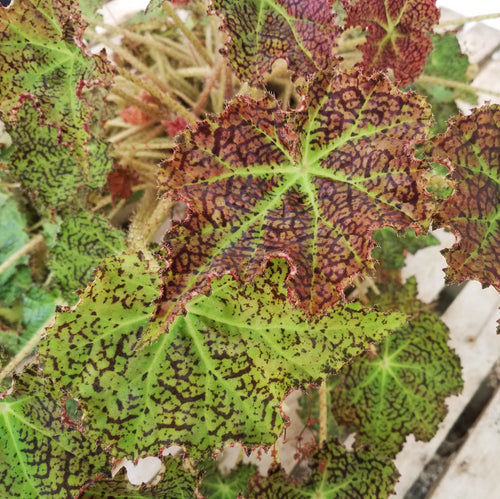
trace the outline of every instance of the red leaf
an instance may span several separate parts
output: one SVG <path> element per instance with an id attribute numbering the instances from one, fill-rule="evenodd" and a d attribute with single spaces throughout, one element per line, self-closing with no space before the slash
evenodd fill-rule
<path id="1" fill-rule="evenodd" d="M 150 119 L 148 115 L 142 110 L 134 105 L 132 105 L 123 109 L 120 114 L 121 118 L 123 119 L 125 123 L 135 125 L 139 125 L 147 123 Z"/>
<path id="2" fill-rule="evenodd" d="M 168 135 L 172 137 L 176 136 L 186 128 L 187 124 L 186 120 L 182 116 L 178 116 L 178 117 L 170 121 L 166 120 L 162 120 L 162 124 L 166 127 Z"/>
<path id="3" fill-rule="evenodd" d="M 136 183 L 137 179 L 136 175 L 128 169 L 118 166 L 107 175 L 108 186 L 112 197 L 112 201 L 114 204 L 117 198 L 123 199 L 127 199 L 131 197 L 133 193 L 132 190 L 132 186 Z"/>
<path id="4" fill-rule="evenodd" d="M 425 63 L 427 54 L 432 50 L 432 44 L 428 34 L 439 20 L 439 10 L 435 5 L 435 0 L 343 0 L 347 13 L 346 27 L 360 26 L 369 30 L 367 41 L 361 47 L 363 54 L 363 64 L 367 70 L 378 71 L 393 68 L 395 80 L 403 87 L 416 78 L 421 72 Z"/>

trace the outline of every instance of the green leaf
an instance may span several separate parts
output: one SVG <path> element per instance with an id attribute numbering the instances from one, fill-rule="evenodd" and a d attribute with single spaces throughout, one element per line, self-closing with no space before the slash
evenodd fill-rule
<path id="1" fill-rule="evenodd" d="M 356 431 L 356 441 L 358 445 L 370 444 L 371 449 L 382 455 L 393 457 L 400 451 L 408 435 L 412 432 L 418 440 L 430 440 L 436 432 L 439 424 L 445 417 L 447 410 L 444 400 L 447 396 L 460 393 L 462 386 L 460 360 L 452 349 L 447 346 L 448 332 L 446 325 L 434 315 L 420 314 L 409 322 L 407 326 L 394 333 L 376 347 L 379 354 L 365 353 L 339 372 L 344 381 L 343 386 L 332 394 L 332 410 L 336 421 Z"/>
<path id="2" fill-rule="evenodd" d="M 51 259 L 50 266 L 56 280 L 67 294 L 72 294 L 73 291 L 84 288 L 91 279 L 96 267 L 106 256 L 121 253 L 125 248 L 124 235 L 119 229 L 112 229 L 106 219 L 100 215 L 92 214 L 82 210 L 74 216 L 67 218 L 61 225 L 57 241 L 51 252 Z"/>
<path id="3" fill-rule="evenodd" d="M 257 470 L 254 465 L 240 465 L 228 474 L 222 475 L 217 468 L 215 461 L 212 460 L 206 468 L 200 488 L 200 494 L 207 498 L 214 499 L 235 499 L 243 496 L 246 490 L 250 476 Z"/>
<path id="4" fill-rule="evenodd" d="M 265 276 L 255 278 L 254 285 L 239 286 L 232 276 L 212 280 L 210 296 L 197 295 L 185 305 L 185 315 L 178 317 L 158 341 L 137 351 L 136 347 L 146 329 L 153 310 L 152 300 L 159 294 L 159 280 L 135 254 L 105 259 L 93 282 L 81 295 L 78 308 L 58 314 L 56 322 L 40 345 L 40 357 L 44 372 L 81 402 L 88 434 L 106 441 L 115 456 L 143 455 L 174 443 L 185 446 L 191 455 L 203 455 L 227 443 L 241 441 L 248 446 L 273 443 L 284 427 L 279 408 L 283 397 L 293 388 L 318 381 L 327 374 L 336 371 L 349 360 L 402 324 L 407 318 L 401 314 L 386 315 L 365 310 L 356 303 L 308 320 L 306 314 L 290 304 L 282 285 L 288 270 L 286 262 L 274 259 Z M 164 330 L 164 318 L 157 318 L 153 326 Z"/>
<path id="5" fill-rule="evenodd" d="M 100 499 L 104 498 L 117 499 L 165 498 L 180 499 L 191 499 L 195 496 L 194 492 L 198 484 L 198 476 L 185 470 L 182 466 L 182 460 L 171 457 L 166 457 L 162 464 L 162 468 L 150 483 L 137 486 L 132 485 L 127 478 L 125 470 L 121 470 L 113 479 L 107 478 L 100 479 L 88 487 L 79 495 L 79 499 Z"/>
<path id="6" fill-rule="evenodd" d="M 401 231 L 426 224 L 430 207 L 423 183 L 423 164 L 412 155 L 412 141 L 424 140 L 431 115 L 430 109 L 418 95 L 397 91 L 382 74 L 370 79 L 358 73 L 319 73 L 304 91 L 307 95 L 299 110 L 288 113 L 281 111 L 277 102 L 269 97 L 259 101 L 239 97 L 229 105 L 219 117 L 211 117 L 183 135 L 179 148 L 170 160 L 164 162 L 160 178 L 164 192 L 188 203 L 188 218 L 165 237 L 171 253 L 168 272 L 169 286 L 162 310 L 171 318 L 179 313 L 182 302 L 191 292 L 207 290 L 207 277 L 230 272 L 246 281 L 261 272 L 262 264 L 273 256 L 285 256 L 294 267 L 287 283 L 291 299 L 311 313 L 327 309 L 340 300 L 344 288 L 355 275 L 366 272 L 375 265 L 369 254 L 376 244 L 370 236 L 375 229 L 390 225 Z"/>
<path id="7" fill-rule="evenodd" d="M 0 403 L 0 496 L 5 497 L 21 497 L 25 499 L 49 497 L 54 499 L 72 497 L 85 485 L 98 475 L 106 472 L 109 465 L 105 454 L 98 449 L 78 431 L 69 429 L 61 423 L 62 408 L 59 401 L 61 395 L 49 379 L 39 377 L 33 370 L 28 370 L 15 380 L 13 395 L 5 396 Z"/>
<path id="8" fill-rule="evenodd" d="M 55 208 L 60 210 L 64 208 L 74 211 L 75 207 L 84 204 L 85 199 L 79 200 L 77 196 L 81 197 L 89 190 L 99 189 L 105 181 L 107 172 L 111 169 L 112 164 L 107 155 L 108 146 L 103 142 L 92 139 L 86 144 L 87 156 L 83 158 L 69 147 L 59 143 L 59 131 L 58 127 L 48 125 L 40 126 L 39 121 L 39 113 L 28 99 L 17 112 L 17 122 L 9 129 L 16 148 L 9 160 L 9 166 L 10 170 L 32 194 L 35 198 L 35 203 L 40 211 L 44 211 L 48 208 Z"/>
<path id="9" fill-rule="evenodd" d="M 393 464 L 384 460 L 365 450 L 360 450 L 356 452 L 348 452 L 338 442 L 330 441 L 324 444 L 323 448 L 317 450 L 309 462 L 312 472 L 310 478 L 303 484 L 295 484 L 278 468 L 271 470 L 266 478 L 255 475 L 245 496 L 248 499 L 273 499 L 277 498 L 298 499 L 312 499 L 323 498 L 334 499 L 357 498 L 384 498 L 389 496 L 393 489 L 398 477 L 398 473 Z"/>
<path id="10" fill-rule="evenodd" d="M 424 236 L 417 236 L 414 230 L 410 229 L 402 236 L 398 235 L 396 231 L 389 227 L 385 227 L 374 232 L 372 238 L 381 246 L 373 250 L 371 256 L 378 259 L 384 269 L 401 269 L 404 265 L 407 252 L 415 254 L 417 250 L 434 245 L 439 244 L 439 240 L 430 233 Z"/>
<path id="11" fill-rule="evenodd" d="M 333 49 L 336 45 L 335 41 L 342 29 L 335 23 L 335 17 L 329 0 L 310 0 L 306 2 L 298 2 L 290 0 L 213 0 L 211 7 L 223 16 L 223 27 L 228 35 L 229 42 L 223 50 L 239 77 L 255 85 L 262 83 L 264 73 L 270 73 L 273 62 L 280 57 L 288 62 L 289 68 L 295 76 L 311 74 L 321 70 L 331 69 L 338 62 L 333 54 Z"/>
<path id="12" fill-rule="evenodd" d="M 449 267 L 445 270 L 448 282 L 459 282 L 470 279 L 479 281 L 485 285 L 491 284 L 500 291 L 500 153 L 500 105 L 482 106 L 468 116 L 459 116 L 451 120 L 447 131 L 431 140 L 426 150 L 434 161 L 439 161 L 452 170 L 450 176 L 455 185 L 455 191 L 441 206 L 436 216 L 437 226 L 449 227 L 458 237 L 459 241 L 451 248 L 443 251 Z"/>
<path id="13" fill-rule="evenodd" d="M 440 35 L 435 34 L 431 38 L 433 49 L 427 57 L 427 61 L 422 74 L 459 82 L 470 82 L 466 74 L 469 67 L 468 57 L 462 53 L 456 35 L 451 33 Z M 433 127 L 435 134 L 446 130 L 446 123 L 451 116 L 457 114 L 458 110 L 454 100 L 464 99 L 474 103 L 478 102 L 475 94 L 464 90 L 451 88 L 436 84 L 423 84 L 416 81 L 414 87 L 419 93 L 426 96 L 431 105 L 436 122 Z"/>
<path id="14" fill-rule="evenodd" d="M 343 0 L 347 13 L 346 27 L 360 26 L 368 30 L 368 35 L 366 41 L 361 47 L 363 54 L 363 65 L 366 72 L 379 71 L 384 71 L 389 68 L 393 68 L 395 80 L 404 88 L 409 82 L 414 80 L 421 72 L 426 60 L 426 55 L 433 49 L 429 34 L 439 21 L 440 12 L 436 7 L 434 0 Z"/>
<path id="15" fill-rule="evenodd" d="M 83 29 L 72 0 L 18 0 L 7 11 L 3 10 L 0 20 L 0 83 L 2 90 L 2 99 L 0 103 L 0 120 L 20 122 L 21 118 L 10 113 L 19 104 L 18 98 L 29 96 L 34 98 L 43 115 L 44 122 L 57 126 L 60 132 L 60 140 L 76 150 L 76 154 L 82 160 L 81 173 L 88 181 L 89 168 L 84 159 L 87 141 L 91 138 L 85 129 L 90 111 L 81 95 L 84 89 L 99 82 L 109 84 L 111 80 L 111 73 L 103 54 L 96 56 L 87 56 L 81 37 Z"/>

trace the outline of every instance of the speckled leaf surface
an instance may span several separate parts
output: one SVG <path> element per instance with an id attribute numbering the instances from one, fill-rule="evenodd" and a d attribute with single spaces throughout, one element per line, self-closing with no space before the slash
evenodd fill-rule
<path id="1" fill-rule="evenodd" d="M 307 321 L 305 313 L 291 306 L 282 285 L 289 267 L 284 260 L 273 260 L 265 277 L 256 277 L 254 285 L 241 286 L 229 275 L 211 282 L 211 296 L 198 295 L 186 304 L 186 313 L 173 322 L 169 331 L 150 346 L 134 350 L 148 324 L 152 300 L 158 292 L 158 278 L 148 272 L 135 255 L 106 259 L 97 275 L 96 280 L 81 296 L 81 302 L 75 310 L 61 313 L 40 347 L 40 358 L 44 371 L 82 403 L 88 433 L 110 445 L 115 455 L 143 455 L 174 443 L 187 447 L 190 455 L 204 454 L 229 442 L 241 441 L 248 446 L 273 443 L 283 428 L 279 407 L 284 396 L 292 389 L 311 382 L 318 382 L 324 375 L 335 371 L 374 342 L 381 340 L 406 320 L 403 314 L 384 315 L 374 311 L 368 311 L 355 304 Z M 62 347 L 70 342 L 70 351 Z"/>
<path id="2" fill-rule="evenodd" d="M 393 464 L 378 457 L 366 450 L 360 450 L 356 452 L 349 452 L 341 445 L 334 441 L 329 441 L 314 453 L 310 461 L 312 473 L 309 479 L 303 484 L 295 484 L 278 468 L 270 471 L 267 477 L 254 476 L 245 497 L 249 499 L 274 499 L 278 498 L 297 499 L 310 499 L 323 498 L 334 499 L 357 498 L 387 498 L 393 489 L 399 475 Z"/>
<path id="3" fill-rule="evenodd" d="M 164 499 L 168 498 L 177 499 L 192 499 L 196 496 L 194 492 L 198 484 L 199 476 L 183 469 L 180 459 L 167 457 L 162 464 L 162 467 L 152 481 L 142 485 L 132 485 L 128 479 L 124 469 L 119 472 L 113 479 L 109 478 L 102 478 L 81 492 L 76 499 L 136 499 L 147 498 Z"/>
<path id="4" fill-rule="evenodd" d="M 15 392 L 0 401 L 0 497 L 11 498 L 18 497 L 23 499 L 40 498 L 66 498 L 73 497 L 81 487 L 99 475 L 106 472 L 109 466 L 105 454 L 79 432 L 68 428 L 61 423 L 62 408 L 60 404 L 61 395 L 49 379 L 40 378 L 33 370 L 28 370 L 15 380 Z"/>
<path id="5" fill-rule="evenodd" d="M 393 68 L 395 80 L 403 87 L 418 77 L 426 61 L 426 56 L 432 49 L 432 45 L 429 35 L 433 27 L 439 20 L 439 10 L 435 5 L 435 0 L 343 0 L 347 13 L 346 27 L 359 26 L 368 29 L 368 36 L 366 41 L 361 47 L 363 54 L 363 64 L 365 71 L 382 71 Z"/>
<path id="6" fill-rule="evenodd" d="M 377 346 L 378 355 L 363 354 L 339 372 L 345 381 L 339 390 L 332 392 L 332 409 L 334 417 L 338 422 L 356 431 L 356 442 L 360 445 L 369 444 L 372 449 L 382 455 L 393 457 L 400 451 L 408 435 L 413 433 L 418 440 L 430 440 L 434 435 L 440 422 L 444 419 L 447 409 L 444 400 L 447 396 L 460 393 L 462 386 L 460 360 L 454 351 L 447 346 L 448 331 L 444 323 L 434 315 L 421 314 Z"/>
<path id="7" fill-rule="evenodd" d="M 64 291 L 68 293 L 84 288 L 91 279 L 97 265 L 107 256 L 120 253 L 125 249 L 124 235 L 120 230 L 112 228 L 104 217 L 86 211 L 82 211 L 62 222 L 56 243 L 51 252 L 50 267 L 56 280 Z"/>
<path id="8" fill-rule="evenodd" d="M 112 168 L 112 163 L 107 155 L 107 146 L 104 142 L 93 139 L 86 144 L 87 153 L 83 156 L 78 154 L 69 147 L 59 144 L 58 136 L 59 132 L 57 127 L 39 124 L 39 113 L 33 106 L 33 102 L 29 100 L 24 103 L 17 113 L 17 122 L 8 128 L 16 148 L 9 159 L 8 165 L 10 170 L 30 193 L 37 208 L 41 211 L 52 208 L 60 210 L 65 209 L 73 210 L 84 202 L 84 200 L 77 201 L 77 197 L 82 196 L 89 190 L 99 189 L 105 182 L 107 172 Z"/>
<path id="9" fill-rule="evenodd" d="M 285 256 L 294 267 L 287 284 L 291 298 L 310 313 L 326 309 L 336 303 L 353 276 L 371 269 L 374 264 L 369 252 L 376 246 L 370 235 L 375 229 L 390 225 L 402 231 L 426 219 L 429 209 L 423 181 L 423 166 L 412 154 L 411 140 L 424 140 L 431 113 L 423 99 L 411 93 L 402 94 L 382 76 L 371 79 L 356 73 L 320 73 L 309 86 L 302 111 L 283 113 L 271 97 L 258 101 L 240 98 L 232 102 L 220 116 L 200 123 L 195 130 L 187 130 L 174 157 L 163 164 L 160 180 L 164 192 L 188 203 L 188 218 L 165 237 L 171 251 L 167 295 L 161 313 L 173 315 L 178 313 L 180 301 L 169 301 L 169 297 L 186 297 L 192 292 L 206 289 L 207 276 L 231 272 L 239 277 L 250 278 L 261 271 L 262 263 L 273 256 Z"/>
<path id="10" fill-rule="evenodd" d="M 331 0 L 311 0 L 307 1 L 295 0 L 213 0 L 212 8 L 222 16 L 224 28 L 229 36 L 229 41 L 223 51 L 239 77 L 255 85 L 263 82 L 263 73 L 270 73 L 272 64 L 279 57 L 287 60 L 289 69 L 295 74 L 304 75 L 332 68 L 337 62 L 332 51 L 341 29 L 336 23 Z"/>
<path id="11" fill-rule="evenodd" d="M 28 94 L 34 97 L 42 111 L 46 122 L 56 125 L 60 128 L 61 141 L 77 149 L 81 149 L 90 138 L 85 129 L 89 111 L 81 95 L 83 88 L 101 82 L 110 83 L 111 73 L 103 56 L 87 56 L 81 40 L 82 28 L 72 0 L 24 0 L 15 2 L 11 8 L 0 13 L 0 83 L 2 90 L 2 99 L 0 103 L 0 118 L 11 121 L 16 119 L 9 113 L 18 103 L 18 97 Z M 84 164 L 81 171 L 87 174 Z"/>
<path id="12" fill-rule="evenodd" d="M 451 168 L 451 178 L 455 183 L 455 191 L 442 206 L 436 218 L 439 225 L 451 228 L 460 240 L 451 248 L 443 251 L 449 266 L 445 271 L 449 282 L 458 282 L 470 279 L 479 281 L 485 285 L 492 285 L 500 290 L 500 105 L 494 105 L 476 109 L 470 116 L 460 116 L 450 121 L 448 129 L 445 133 L 433 138 L 428 149 L 430 156 Z"/>

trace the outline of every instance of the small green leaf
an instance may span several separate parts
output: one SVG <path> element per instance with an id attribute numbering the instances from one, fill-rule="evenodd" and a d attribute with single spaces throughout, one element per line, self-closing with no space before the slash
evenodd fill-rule
<path id="1" fill-rule="evenodd" d="M 418 440 L 430 440 L 434 435 L 440 422 L 444 419 L 447 411 L 444 401 L 446 397 L 460 392 L 463 385 L 459 358 L 447 344 L 449 337 L 446 325 L 434 315 L 422 313 L 377 346 L 377 355 L 365 353 L 339 371 L 344 381 L 341 389 L 332 393 L 332 411 L 338 422 L 356 431 L 356 441 L 358 445 L 369 444 L 372 449 L 382 455 L 393 457 L 399 452 L 408 435 L 412 432 Z"/>
<path id="2" fill-rule="evenodd" d="M 56 322 L 40 345 L 40 357 L 44 371 L 82 403 L 88 435 L 106 439 L 114 455 L 140 456 L 174 443 L 188 447 L 190 455 L 203 455 L 227 443 L 241 441 L 246 445 L 272 444 L 284 428 L 279 408 L 283 398 L 291 389 L 321 380 L 326 374 L 335 372 L 351 359 L 404 323 L 407 317 L 402 314 L 386 315 L 351 304 L 324 315 L 308 319 L 306 314 L 289 303 L 283 284 L 289 267 L 282 259 L 270 262 L 265 276 L 256 277 L 253 285 L 240 286 L 231 275 L 211 282 L 211 296 L 196 295 L 185 306 L 185 315 L 178 317 L 165 333 L 164 318 L 157 318 L 151 326 L 149 322 L 153 311 L 152 300 L 159 295 L 159 280 L 135 254 L 106 258 L 97 274 L 96 279 L 81 295 L 78 308 L 58 314 Z M 139 350 L 137 346 L 148 326 L 159 330 L 158 341 Z"/>
<path id="3" fill-rule="evenodd" d="M 381 246 L 372 251 L 371 256 L 378 259 L 384 269 L 401 269 L 404 265 L 405 261 L 405 257 L 408 252 L 414 254 L 417 250 L 434 245 L 439 244 L 439 240 L 430 233 L 424 236 L 417 236 L 414 230 L 410 229 L 403 235 L 398 235 L 396 231 L 389 227 L 385 227 L 374 232 L 372 238 Z"/>
<path id="4" fill-rule="evenodd" d="M 5 498 L 20 497 L 24 499 L 43 498 L 65 499 L 73 496 L 96 476 L 106 472 L 110 465 L 104 453 L 78 431 L 69 429 L 63 425 L 60 418 L 62 410 L 60 403 L 61 394 L 49 379 L 39 377 L 35 371 L 28 370 L 15 380 L 14 393 L 0 400 L 0 496 Z"/>
<path id="5" fill-rule="evenodd" d="M 297 499 L 311 499 L 326 498 L 330 499 L 361 498 L 385 498 L 389 496 L 393 489 L 399 475 L 393 464 L 365 450 L 360 450 L 356 452 L 349 452 L 341 445 L 334 441 L 328 441 L 322 448 L 317 450 L 309 462 L 312 472 L 311 477 L 302 484 L 294 484 L 279 467 L 271 470 L 265 478 L 255 474 L 244 498 L 249 499 L 274 499 L 278 498 Z"/>
<path id="6" fill-rule="evenodd" d="M 76 290 L 84 288 L 91 279 L 97 266 L 106 256 L 121 253 L 125 248 L 124 235 L 119 229 L 112 229 L 106 219 L 100 215 L 92 214 L 82 210 L 74 216 L 67 218 L 61 225 L 56 243 L 51 252 L 50 266 L 54 274 L 54 278 L 65 292 L 69 294 Z"/>

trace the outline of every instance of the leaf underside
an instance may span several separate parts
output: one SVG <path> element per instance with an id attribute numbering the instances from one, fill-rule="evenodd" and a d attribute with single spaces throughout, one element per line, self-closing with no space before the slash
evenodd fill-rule
<path id="1" fill-rule="evenodd" d="M 249 279 L 262 272 L 263 263 L 273 256 L 283 256 L 291 262 L 293 270 L 287 282 L 290 298 L 310 313 L 328 309 L 342 297 L 342 291 L 355 275 L 366 272 L 375 265 L 369 253 L 375 246 L 370 233 L 388 224 L 400 231 L 419 226 L 429 214 L 428 196 L 423 185 L 423 166 L 412 154 L 412 141 L 424 140 L 431 115 L 430 109 L 419 96 L 398 91 L 381 74 L 371 80 L 357 73 L 319 73 L 306 90 L 304 110 L 287 113 L 281 111 L 277 102 L 269 97 L 259 101 L 239 98 L 232 102 L 220 116 L 199 123 L 196 129 L 186 131 L 174 156 L 163 164 L 160 181 L 165 192 L 188 203 L 188 218 L 166 236 L 166 244 L 170 250 L 169 267 L 165 272 L 166 296 L 159 313 L 171 318 L 179 313 L 181 303 L 194 292 L 205 292 L 208 277 L 230 272 L 241 278 Z"/>
<path id="2" fill-rule="evenodd" d="M 37 498 L 41 497 L 62 498 L 73 497 L 83 486 L 97 476 L 106 472 L 110 466 L 104 453 L 78 431 L 66 428 L 61 421 L 62 408 L 60 404 L 61 394 L 49 379 L 40 378 L 36 372 L 28 369 L 15 382 L 14 394 L 0 401 L 0 495 L 4 497 Z"/>
<path id="3" fill-rule="evenodd" d="M 148 326 L 164 328 L 163 323 L 150 325 L 149 321 L 154 307 L 151 303 L 158 293 L 159 280 L 135 254 L 106 259 L 97 274 L 95 282 L 84 291 L 77 308 L 60 314 L 40 347 L 40 359 L 44 372 L 80 401 L 86 416 L 86 431 L 95 438 L 103 437 L 115 455 L 139 456 L 174 443 L 188 447 L 190 455 L 202 455 L 227 443 L 240 441 L 249 446 L 273 443 L 283 428 L 279 407 L 286 394 L 294 388 L 318 381 L 328 373 L 335 372 L 349 360 L 399 327 L 407 319 L 401 314 L 386 315 L 366 310 L 355 304 L 309 320 L 303 311 L 292 307 L 282 286 L 289 266 L 282 260 L 272 260 L 265 276 L 256 278 L 254 285 L 240 286 L 231 275 L 211 282 L 211 296 L 198 295 L 186 304 L 186 310 L 155 343 L 137 350 L 137 345 Z M 70 343 L 69 351 L 62 347 Z"/>
<path id="4" fill-rule="evenodd" d="M 368 29 L 367 41 L 360 47 L 363 53 L 363 67 L 366 72 L 375 71 L 386 71 L 389 67 L 393 69 L 395 79 L 402 88 L 415 79 L 420 74 L 425 63 L 427 54 L 432 50 L 432 45 L 429 35 L 433 27 L 439 20 L 439 10 L 435 5 L 435 0 L 343 0 L 347 13 L 346 27 L 360 26 Z"/>
<path id="5" fill-rule="evenodd" d="M 254 476 L 245 497 L 249 499 L 273 499 L 277 498 L 298 499 L 311 499 L 323 497 L 328 499 L 361 498 L 379 498 L 388 497 L 393 489 L 398 477 L 398 473 L 392 463 L 385 461 L 366 450 L 360 450 L 356 452 L 347 452 L 343 446 L 333 440 L 325 443 L 323 447 L 315 452 L 309 461 L 312 472 L 311 477 L 304 483 L 296 486 L 283 472 L 279 467 L 270 471 L 267 477 Z"/>
<path id="6" fill-rule="evenodd" d="M 292 74 L 304 76 L 322 70 L 331 69 L 337 62 L 332 52 L 341 29 L 335 22 L 335 15 L 332 10 L 330 0 L 311 0 L 307 1 L 287 0 L 213 0 L 211 8 L 223 16 L 224 22 L 223 26 L 229 36 L 229 41 L 223 51 L 240 78 L 254 85 L 262 84 L 264 72 L 270 73 L 273 62 L 280 57 L 286 59 Z"/>
<path id="7" fill-rule="evenodd" d="M 451 120 L 447 131 L 431 140 L 427 150 L 433 159 L 447 165 L 451 170 L 450 178 L 456 183 L 454 192 L 441 207 L 436 217 L 438 225 L 451 228 L 460 239 L 451 249 L 442 250 L 449 266 L 445 271 L 449 282 L 460 282 L 466 280 L 477 280 L 486 285 L 492 285 L 500 291 L 500 105 L 492 105 L 476 109 L 470 116 L 460 116 Z"/>

